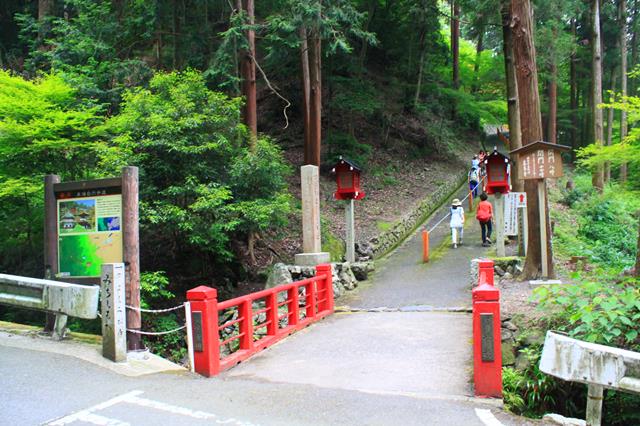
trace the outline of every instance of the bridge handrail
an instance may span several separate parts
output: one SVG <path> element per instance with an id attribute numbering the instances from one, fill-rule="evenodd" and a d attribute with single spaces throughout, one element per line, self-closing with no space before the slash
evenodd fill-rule
<path id="1" fill-rule="evenodd" d="M 98 311 L 99 286 L 91 286 L 27 277 L 4 274 L 0 274 L 0 304 L 8 305 L 57 313 L 84 319 L 97 319 Z"/>
<path id="2" fill-rule="evenodd" d="M 318 265 L 316 276 L 303 280 L 274 287 L 218 303 L 215 290 L 205 287 L 197 287 L 186 294 L 191 304 L 192 313 L 199 319 L 192 321 L 199 326 L 194 326 L 194 347 L 199 348 L 194 355 L 196 372 L 208 376 L 212 376 L 237 364 L 291 334 L 333 313 L 334 305 L 331 265 Z M 222 354 L 220 348 L 237 340 L 237 347 L 229 353 Z M 230 310 L 236 311 L 221 324 L 220 319 Z M 255 330 L 266 328 L 265 333 L 256 339 Z M 253 304 L 263 299 L 265 303 L 254 308 Z M 304 300 L 304 304 L 300 307 L 300 300 Z M 305 293 L 300 294 L 303 288 Z"/>

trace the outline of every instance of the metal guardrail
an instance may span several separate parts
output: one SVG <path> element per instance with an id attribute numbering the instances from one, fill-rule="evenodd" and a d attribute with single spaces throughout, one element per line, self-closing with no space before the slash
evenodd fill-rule
<path id="1" fill-rule="evenodd" d="M 587 384 L 589 388 L 588 394 L 586 420 L 588 425 L 601 425 L 601 416 L 603 389 L 607 388 L 640 394 L 640 353 L 608 346 L 581 341 L 548 330 L 540 362 L 540 370 L 545 373 L 569 381 L 578 382 Z"/>
<path id="2" fill-rule="evenodd" d="M 45 311 L 56 314 L 56 324 L 54 328 L 54 337 L 63 338 L 67 316 L 88 319 L 98 318 L 99 286 L 90 286 L 4 274 L 0 274 L 0 304 Z"/>

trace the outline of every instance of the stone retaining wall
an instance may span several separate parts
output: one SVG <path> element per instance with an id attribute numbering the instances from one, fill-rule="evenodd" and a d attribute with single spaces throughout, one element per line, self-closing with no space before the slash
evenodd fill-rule
<path id="1" fill-rule="evenodd" d="M 348 291 L 355 290 L 359 281 L 363 281 L 368 278 L 368 274 L 374 270 L 374 264 L 372 260 L 366 262 L 357 262 L 351 263 L 347 262 L 337 263 L 332 263 L 332 274 L 334 298 L 338 298 Z M 287 265 L 283 263 L 278 263 L 274 265 L 267 282 L 265 288 L 271 288 L 282 284 L 286 284 L 315 276 L 315 268 L 295 265 Z"/>
<path id="2" fill-rule="evenodd" d="M 422 201 L 419 206 L 404 216 L 398 221 L 388 230 L 372 238 L 368 242 L 357 244 L 356 248 L 358 255 L 365 258 L 378 258 L 388 253 L 414 232 L 416 228 L 426 221 L 428 217 L 448 199 L 467 179 L 466 171 L 462 171 L 451 180 L 441 185 L 427 198 Z"/>

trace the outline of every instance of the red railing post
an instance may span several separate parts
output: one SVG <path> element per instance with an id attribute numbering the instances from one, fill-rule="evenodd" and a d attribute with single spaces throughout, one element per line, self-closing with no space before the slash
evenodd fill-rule
<path id="1" fill-rule="evenodd" d="M 488 269 L 483 273 L 480 268 L 479 285 L 472 290 L 473 310 L 474 374 L 475 396 L 502 398 L 502 367 L 501 344 L 500 291 L 493 285 L 488 283 L 489 277 L 493 283 L 493 261 L 486 261 L 485 266 L 491 265 L 491 274 L 487 274 Z"/>
<path id="2" fill-rule="evenodd" d="M 334 296 L 332 282 L 332 264 L 321 264 L 316 266 L 316 276 L 320 276 L 324 275 L 325 279 L 321 280 L 320 282 L 324 289 L 324 296 L 325 300 L 322 307 L 318 310 L 322 311 L 327 310 L 333 313 L 334 309 Z"/>
<path id="3" fill-rule="evenodd" d="M 289 301 L 287 305 L 288 311 L 288 326 L 295 325 L 299 324 L 299 309 L 298 286 L 294 285 L 287 291 L 287 297 Z"/>
<path id="4" fill-rule="evenodd" d="M 478 285 L 485 283 L 494 286 L 494 261 L 487 259 L 481 260 L 478 264 Z"/>
<path id="5" fill-rule="evenodd" d="M 218 323 L 217 290 L 206 286 L 200 286 L 187 291 L 187 299 L 191 305 L 193 330 L 194 358 L 194 370 L 198 373 L 207 377 L 217 375 L 220 371 L 220 364 Z"/>
<path id="6" fill-rule="evenodd" d="M 266 321 L 268 322 L 267 329 L 267 335 L 274 336 L 276 335 L 279 327 L 278 312 L 277 293 L 278 292 L 274 291 L 266 297 Z"/>
<path id="7" fill-rule="evenodd" d="M 317 293 L 316 288 L 316 282 L 312 281 L 305 285 L 305 304 L 306 318 L 311 319 L 315 318 L 316 314 L 316 303 L 318 291 Z"/>
<path id="8" fill-rule="evenodd" d="M 250 298 L 246 298 L 239 306 L 239 316 L 242 318 L 240 322 L 240 333 L 242 334 L 240 338 L 240 350 L 247 350 L 252 349 L 253 343 L 253 320 L 252 301 Z"/>

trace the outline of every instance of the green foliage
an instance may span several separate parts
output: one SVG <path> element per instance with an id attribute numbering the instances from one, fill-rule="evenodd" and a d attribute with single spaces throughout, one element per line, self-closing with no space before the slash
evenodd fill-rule
<path id="1" fill-rule="evenodd" d="M 143 336 L 143 341 L 146 347 L 153 353 L 173 361 L 180 364 L 187 356 L 186 339 L 184 332 L 180 331 L 159 336 Z M 184 320 L 179 320 L 176 314 L 170 313 L 168 314 L 163 314 L 150 320 L 143 321 L 143 329 L 155 332 L 161 332 L 174 330 L 180 327 L 184 324 Z"/>
<path id="2" fill-rule="evenodd" d="M 0 69 L 0 216 L 3 226 L 0 230 L 0 269 L 28 274 L 43 273 L 41 268 L 43 205 L 42 176 L 47 173 L 57 173 L 65 180 L 101 176 L 100 161 L 110 150 L 103 141 L 102 120 L 96 108 L 83 107 L 76 100 L 76 91 L 57 75 L 45 75 L 31 82 Z"/>
<path id="3" fill-rule="evenodd" d="M 503 383 L 505 398 L 505 404 L 510 411 L 530 417 L 540 417 L 548 412 L 549 408 L 555 405 L 556 402 L 553 395 L 557 392 L 558 384 L 552 377 L 541 372 L 538 366 L 541 352 L 541 347 L 529 347 L 520 351 L 525 356 L 528 366 L 522 371 L 517 370 L 507 367 L 503 368 Z"/>
<path id="4" fill-rule="evenodd" d="M 579 255 L 588 256 L 590 260 L 601 266 L 619 271 L 634 264 L 637 248 L 638 223 L 634 213 L 640 209 L 640 202 L 636 193 L 625 189 L 616 184 L 612 184 L 604 190 L 603 194 L 599 194 L 593 190 L 589 175 L 579 174 L 574 176 L 575 188 L 571 191 L 563 190 L 560 201 L 571 208 L 571 214 L 562 210 L 554 210 L 550 213 L 556 223 L 555 244 L 560 255 L 566 257 Z"/>
<path id="5" fill-rule="evenodd" d="M 70 19 L 52 17 L 39 21 L 27 14 L 18 16 L 22 38 L 29 47 L 30 56 L 27 65 L 30 70 L 54 70 L 75 88 L 85 98 L 90 98 L 92 102 L 118 104 L 123 89 L 146 81 L 152 75 L 149 67 L 142 59 L 129 57 L 135 50 L 136 45 L 151 38 L 155 15 L 154 2 L 128 1 L 124 15 L 116 19 L 112 6 L 112 2 L 108 0 L 65 0 L 65 6 L 72 15 Z M 44 39 L 39 34 L 48 35 Z"/>
<path id="6" fill-rule="evenodd" d="M 574 285 L 542 287 L 536 290 L 535 295 L 539 302 L 541 309 L 559 313 L 558 326 L 571 336 L 582 340 L 635 350 L 640 349 L 640 341 L 636 323 L 640 320 L 640 290 L 637 286 L 637 281 L 629 279 L 619 283 L 599 282 L 589 281 Z"/>
<path id="7" fill-rule="evenodd" d="M 234 232 L 258 232 L 283 224 L 289 211 L 289 197 L 286 192 L 285 177 L 290 171 L 284 164 L 280 151 L 267 139 L 258 140 L 255 152 L 248 149 L 249 139 L 245 128 L 240 121 L 241 99 L 229 99 L 225 94 L 208 90 L 200 72 L 191 70 L 181 73 L 157 73 L 151 80 L 148 89 L 138 88 L 125 92 L 122 113 L 108 121 L 108 127 L 114 136 L 113 141 L 125 154 L 119 161 L 139 165 L 141 170 L 141 228 L 144 240 L 155 242 L 167 248 L 166 252 L 156 258 L 168 260 L 190 258 L 228 262 L 233 257 L 228 244 Z M 113 166 L 120 165 L 115 160 Z"/>
<path id="8" fill-rule="evenodd" d="M 148 309 L 152 306 L 156 306 L 161 302 L 175 298 L 174 294 L 167 290 L 169 283 L 169 279 L 164 271 L 154 271 L 152 272 L 142 272 L 140 278 L 141 306 L 143 308 Z"/>

